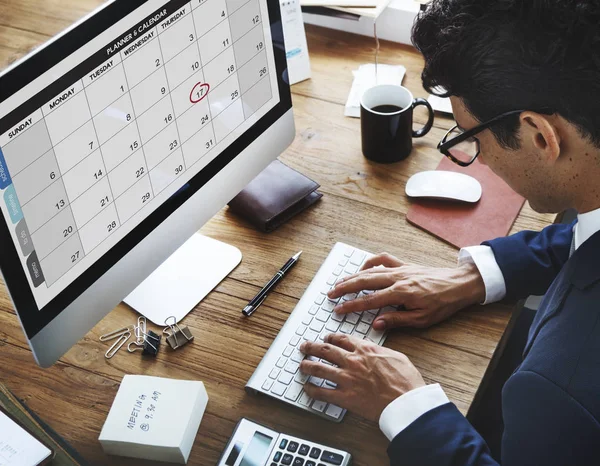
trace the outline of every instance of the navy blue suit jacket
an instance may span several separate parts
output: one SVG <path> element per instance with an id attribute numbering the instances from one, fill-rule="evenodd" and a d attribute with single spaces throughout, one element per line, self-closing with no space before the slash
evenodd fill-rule
<path id="1" fill-rule="evenodd" d="M 582 244 L 569 260 L 572 232 L 572 225 L 551 225 L 541 232 L 524 232 L 489 242 L 506 282 L 507 299 L 519 299 L 531 295 L 546 295 L 532 324 L 525 349 L 523 362 L 505 384 L 502 394 L 502 408 L 505 427 L 502 442 L 502 465 L 509 466 L 600 465 L 600 231 Z M 395 438 L 390 445 L 388 452 L 393 466 L 425 465 L 430 466 L 465 466 L 496 465 L 484 441 L 453 404 L 448 403 L 424 414 Z"/>

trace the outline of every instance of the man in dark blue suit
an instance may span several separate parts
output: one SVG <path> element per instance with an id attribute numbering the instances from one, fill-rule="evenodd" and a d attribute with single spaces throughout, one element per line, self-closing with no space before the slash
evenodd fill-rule
<path id="1" fill-rule="evenodd" d="M 479 158 L 541 212 L 559 212 L 571 207 L 579 211 L 578 220 L 571 225 L 553 225 L 540 232 L 524 232 L 461 251 L 456 269 L 437 269 L 408 265 L 386 254 L 371 258 L 359 273 L 338 284 L 330 293 L 331 299 L 363 290 L 376 290 L 339 305 L 335 312 L 346 313 L 401 304 L 406 310 L 379 316 L 375 328 L 433 325 L 471 304 L 523 298 L 531 294 L 546 294 L 530 329 L 521 364 L 505 384 L 502 392 L 503 432 L 501 455 L 502 465 L 600 465 L 600 3 L 596 0 L 432 0 L 415 24 L 412 40 L 424 56 L 423 86 L 431 92 L 443 88 L 451 100 L 457 124 L 440 143 L 441 152 L 463 167 Z M 300 370 L 337 383 L 335 391 L 306 385 L 309 396 L 331 402 L 378 422 L 390 442 L 389 453 L 392 465 L 497 465 L 484 440 L 448 399 L 438 384 L 428 385 L 405 355 L 350 337 L 335 335 L 322 344 L 307 342 L 301 351 L 332 362 L 336 366 L 305 360 Z"/>

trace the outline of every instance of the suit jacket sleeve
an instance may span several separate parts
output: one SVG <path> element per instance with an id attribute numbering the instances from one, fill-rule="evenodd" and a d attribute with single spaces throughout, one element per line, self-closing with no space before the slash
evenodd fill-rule
<path id="1" fill-rule="evenodd" d="M 495 258 L 502 272 L 506 286 L 506 301 L 515 301 L 531 295 L 543 295 L 568 259 L 573 235 L 574 222 L 570 224 L 557 224 L 549 226 L 540 232 L 525 231 L 506 237 L 482 243 L 492 248 Z"/>
<path id="2" fill-rule="evenodd" d="M 600 436 L 600 426 L 595 418 L 571 396 L 552 382 L 533 372 L 524 371 L 517 373 L 509 379 L 503 392 L 503 406 L 505 427 L 502 448 L 502 466 L 527 466 L 536 465 L 553 466 L 597 464 L 600 453 L 600 447 L 597 440 Z M 483 466 L 496 465 L 484 441 L 453 404 L 448 403 L 424 414 L 394 439 L 388 450 L 392 466 Z"/>

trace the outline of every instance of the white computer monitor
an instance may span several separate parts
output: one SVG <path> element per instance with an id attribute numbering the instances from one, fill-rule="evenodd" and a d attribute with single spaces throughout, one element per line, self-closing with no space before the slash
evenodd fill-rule
<path id="1" fill-rule="evenodd" d="M 0 74 L 0 269 L 37 362 L 45 368 L 58 359 L 290 144 L 295 135 L 278 0 L 116 0 L 107 4 Z"/>

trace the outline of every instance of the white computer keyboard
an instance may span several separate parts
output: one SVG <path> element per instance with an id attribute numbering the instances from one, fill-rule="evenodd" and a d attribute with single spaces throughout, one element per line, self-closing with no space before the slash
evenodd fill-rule
<path id="1" fill-rule="evenodd" d="M 333 421 L 340 422 L 345 414 L 345 410 L 335 405 L 312 399 L 304 392 L 304 384 L 311 383 L 326 388 L 335 389 L 335 384 L 315 377 L 309 378 L 299 370 L 300 362 L 306 357 L 298 350 L 304 340 L 322 341 L 328 333 L 342 333 L 371 341 L 379 345 L 384 343 L 386 334 L 371 327 L 378 314 L 396 311 L 394 306 L 341 316 L 332 311 L 339 300 L 332 301 L 327 298 L 327 293 L 339 278 L 356 273 L 365 260 L 370 254 L 342 243 L 336 243 L 285 324 L 246 385 L 246 391 L 265 394 Z M 353 294 L 340 298 L 344 300 L 356 299 L 357 295 Z"/>

